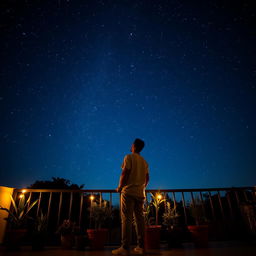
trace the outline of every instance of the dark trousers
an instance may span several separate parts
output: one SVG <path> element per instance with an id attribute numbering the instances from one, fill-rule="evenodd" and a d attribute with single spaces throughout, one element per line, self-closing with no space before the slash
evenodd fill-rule
<path id="1" fill-rule="evenodd" d="M 133 218 L 134 216 L 137 237 L 137 241 L 138 245 L 142 248 L 144 248 L 144 236 L 145 232 L 144 211 L 144 200 L 145 199 L 132 196 L 126 195 L 122 193 L 121 196 L 121 208 L 122 230 L 122 247 L 126 249 L 129 249 L 131 242 L 131 241 Z"/>

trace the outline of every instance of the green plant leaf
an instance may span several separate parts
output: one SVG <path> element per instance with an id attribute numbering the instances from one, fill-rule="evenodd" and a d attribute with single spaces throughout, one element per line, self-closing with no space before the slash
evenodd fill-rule
<path id="1" fill-rule="evenodd" d="M 28 204 L 30 201 L 30 197 L 26 202 L 25 200 L 25 196 L 21 197 L 19 201 L 18 208 L 17 206 L 12 196 L 13 195 L 10 195 L 11 201 L 14 208 L 14 210 L 13 212 L 6 208 L 1 207 L 0 210 L 4 210 L 8 212 L 9 214 L 8 221 L 16 226 L 16 227 L 21 225 L 25 218 L 28 218 L 27 214 L 29 213 L 29 212 L 38 201 L 39 200 L 34 201 L 28 208 Z"/>
<path id="2" fill-rule="evenodd" d="M 24 210 L 22 211 L 21 211 L 18 217 L 19 220 L 21 220 L 24 214 Z"/>
<path id="3" fill-rule="evenodd" d="M 25 206 L 25 195 L 24 195 L 20 198 L 18 206 L 19 212 L 22 212 L 24 210 Z"/>
<path id="4" fill-rule="evenodd" d="M 159 209 L 160 204 L 166 201 L 166 199 L 165 198 L 161 199 L 159 199 L 157 198 L 157 194 L 153 195 L 154 194 L 150 193 L 153 200 L 152 205 L 153 203 L 153 206 L 157 209 Z"/>
<path id="5" fill-rule="evenodd" d="M 15 202 L 12 195 L 10 194 L 11 201 L 13 206 L 16 213 L 17 214 L 18 214 L 18 210 Z"/>
<path id="6" fill-rule="evenodd" d="M 24 208 L 26 208 L 30 202 L 31 200 L 31 194 L 24 205 Z"/>
<path id="7" fill-rule="evenodd" d="M 31 210 L 38 201 L 38 199 L 36 200 L 31 204 L 27 210 L 26 214 Z"/>

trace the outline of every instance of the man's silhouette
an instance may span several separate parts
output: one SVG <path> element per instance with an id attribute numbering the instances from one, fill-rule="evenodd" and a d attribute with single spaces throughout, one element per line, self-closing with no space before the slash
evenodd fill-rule
<path id="1" fill-rule="evenodd" d="M 132 154 L 129 154 L 124 157 L 123 163 L 121 167 L 122 171 L 119 184 L 117 191 L 121 193 L 121 208 L 122 230 L 122 243 L 121 247 L 117 249 L 112 251 L 112 254 L 119 255 L 128 255 L 130 248 L 132 227 L 133 215 L 135 218 L 135 220 L 138 246 L 134 250 L 135 253 L 140 254 L 144 254 L 144 235 L 145 231 L 144 214 L 143 209 L 145 198 L 145 189 L 149 181 L 149 177 L 148 164 L 140 154 L 141 151 L 144 147 L 144 142 L 140 139 L 135 139 L 134 143 L 132 144 L 131 149 Z"/>

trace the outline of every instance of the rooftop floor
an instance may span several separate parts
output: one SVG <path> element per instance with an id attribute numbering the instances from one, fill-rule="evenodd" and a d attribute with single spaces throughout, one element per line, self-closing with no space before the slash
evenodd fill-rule
<path id="1" fill-rule="evenodd" d="M 160 256 L 256 256 L 256 243 L 252 244 L 237 242 L 210 242 L 208 248 L 194 248 L 193 244 L 184 244 L 183 248 L 176 249 L 170 249 L 163 247 L 158 250 L 152 250 L 148 251 L 147 255 L 151 256 L 155 255 Z M 0 249 L 0 255 L 7 256 L 85 256 L 111 256 L 111 250 L 117 247 L 107 247 L 103 250 L 99 251 L 91 251 L 87 249 L 83 251 L 73 250 L 64 250 L 59 247 L 48 247 L 42 251 L 32 251 L 30 247 L 22 247 L 21 251 L 7 251 L 3 248 Z"/>

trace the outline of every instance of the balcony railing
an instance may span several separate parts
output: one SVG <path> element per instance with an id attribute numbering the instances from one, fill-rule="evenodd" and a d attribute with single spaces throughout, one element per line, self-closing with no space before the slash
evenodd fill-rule
<path id="1" fill-rule="evenodd" d="M 250 214 L 246 212 L 249 204 L 255 209 L 256 199 L 256 187 L 227 187 L 229 188 L 185 189 L 146 190 L 146 202 L 150 204 L 151 198 L 150 193 L 160 193 L 168 200 L 162 204 L 162 213 L 166 208 L 166 202 L 169 201 L 179 215 L 183 225 L 188 225 L 192 222 L 190 209 L 196 204 L 201 204 L 209 221 L 213 223 L 236 223 L 242 221 L 248 232 L 256 234 L 256 218 L 254 214 Z M 38 216 L 42 210 L 46 214 L 48 222 L 48 229 L 52 231 L 56 230 L 57 228 L 64 219 L 69 219 L 75 222 L 80 226 L 88 228 L 88 223 L 89 213 L 88 209 L 92 203 L 91 195 L 94 195 L 94 199 L 99 204 L 106 200 L 111 207 L 116 208 L 118 213 L 120 195 L 114 190 L 70 190 L 26 189 L 25 193 L 22 189 L 15 189 L 13 196 L 16 201 L 20 200 L 18 195 L 23 194 L 26 198 L 31 197 L 31 202 L 38 198 L 38 202 L 33 210 L 33 214 Z"/>

